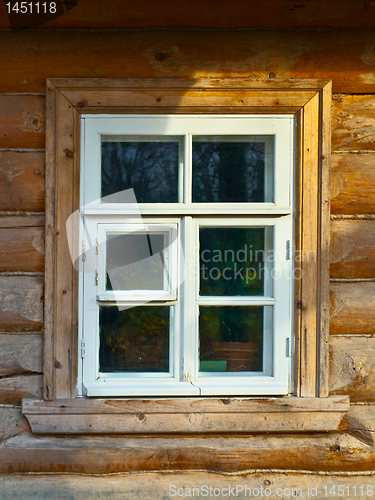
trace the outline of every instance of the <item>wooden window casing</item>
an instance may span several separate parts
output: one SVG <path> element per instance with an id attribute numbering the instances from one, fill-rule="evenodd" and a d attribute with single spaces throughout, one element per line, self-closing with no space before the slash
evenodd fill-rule
<path id="1" fill-rule="evenodd" d="M 331 83 L 325 80 L 260 81 L 236 79 L 183 80 L 161 79 L 143 80 L 81 79 L 55 79 L 47 81 L 46 209 L 45 335 L 43 401 L 24 400 L 24 413 L 30 421 L 34 432 L 69 432 L 108 432 L 108 412 L 118 419 L 111 432 L 192 432 L 205 430 L 189 418 L 190 425 L 185 426 L 187 416 L 198 411 L 204 415 L 208 431 L 269 431 L 291 430 L 316 431 L 337 429 L 343 413 L 348 410 L 348 397 L 328 397 L 329 273 L 329 218 L 330 212 L 329 189 L 330 159 Z M 113 410 L 109 410 L 106 401 L 77 398 L 78 360 L 78 272 L 73 269 L 68 246 L 65 226 L 67 218 L 80 207 L 80 115 L 91 113 L 126 114 L 152 113 L 261 114 L 286 113 L 295 115 L 297 125 L 295 179 L 295 247 L 298 258 L 315 253 L 316 259 L 303 258 L 294 265 L 301 268 L 302 279 L 294 281 L 294 396 L 269 399 L 227 400 L 190 398 L 153 401 L 149 419 L 139 418 L 140 410 L 144 415 L 145 400 L 110 400 Z M 273 418 L 271 427 L 263 421 L 267 412 L 280 413 L 281 419 Z M 237 416 L 232 420 L 219 418 L 223 414 Z M 257 414 L 259 419 L 248 418 L 248 413 Z M 87 425 L 91 415 L 92 425 Z M 167 419 L 173 412 L 173 420 Z"/>

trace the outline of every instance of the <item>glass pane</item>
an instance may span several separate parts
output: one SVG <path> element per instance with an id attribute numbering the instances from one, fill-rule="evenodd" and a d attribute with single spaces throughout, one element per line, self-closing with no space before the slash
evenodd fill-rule
<path id="1" fill-rule="evenodd" d="M 269 270 L 265 269 L 266 251 L 265 238 L 266 228 L 231 227 L 200 227 L 200 296 L 234 296 L 263 295 L 266 281 Z"/>
<path id="2" fill-rule="evenodd" d="M 181 139 L 176 137 L 150 137 L 146 138 L 135 136 L 131 137 L 121 137 L 116 140 L 109 137 L 102 137 L 102 177 L 101 196 L 105 197 L 127 189 L 134 189 L 135 196 L 138 203 L 159 203 L 178 202 L 178 174 L 180 159 L 182 152 L 180 145 Z"/>
<path id="3" fill-rule="evenodd" d="M 166 264 L 164 254 L 167 254 L 165 241 L 167 241 L 167 234 L 149 233 L 144 232 L 140 234 L 134 233 L 127 234 L 107 233 L 107 248 L 106 259 L 107 279 L 106 290 L 163 290 L 167 288 Z"/>
<path id="4" fill-rule="evenodd" d="M 255 372 L 263 371 L 263 328 L 264 306 L 201 306 L 199 320 L 200 358 L 200 372 L 236 372 L 240 371 Z"/>
<path id="5" fill-rule="evenodd" d="M 157 307 L 151 306 L 141 306 L 119 311 L 118 307 L 99 307 L 100 347 L 99 354 L 99 372 L 169 372 L 169 341 L 170 307 L 164 306 Z"/>
<path id="6" fill-rule="evenodd" d="M 273 201 L 272 184 L 273 165 L 271 141 L 271 137 L 261 136 L 256 137 L 252 136 L 202 136 L 193 138 L 193 202 L 269 202 Z"/>

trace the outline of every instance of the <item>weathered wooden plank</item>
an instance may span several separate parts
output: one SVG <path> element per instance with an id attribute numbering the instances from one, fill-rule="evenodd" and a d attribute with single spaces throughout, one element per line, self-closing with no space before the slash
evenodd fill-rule
<path id="1" fill-rule="evenodd" d="M 78 147 L 74 140 L 74 117 L 75 111 L 72 105 L 59 93 L 57 97 L 56 128 L 60 131 L 56 138 L 56 181 L 55 202 L 56 206 L 55 257 L 57 263 L 54 287 L 54 295 L 60 294 L 60 300 L 54 302 L 54 319 L 53 332 L 54 338 L 58 337 L 59 341 L 54 343 L 54 394 L 55 398 L 60 399 L 72 397 L 71 362 L 72 346 L 77 336 L 71 333 L 77 331 L 78 315 L 74 316 L 77 306 L 72 307 L 72 302 L 74 295 L 74 288 L 73 267 L 69 251 L 67 238 L 66 221 L 76 208 L 75 204 L 77 193 L 71 188 L 75 185 L 74 178 L 75 172 L 73 160 L 78 153 Z"/>
<path id="2" fill-rule="evenodd" d="M 186 28 L 244 28 L 248 27 L 277 28 L 321 27 L 328 28 L 372 28 L 375 9 L 372 3 L 351 2 L 350 0 L 340 1 L 320 2 L 316 0 L 303 4 L 294 4 L 287 0 L 269 0 L 254 7 L 244 0 L 240 0 L 231 6 L 224 0 L 218 0 L 213 11 L 210 2 L 202 2 L 195 4 L 193 8 L 188 0 L 181 1 L 177 10 L 172 0 L 161 0 L 157 5 L 151 0 L 145 1 L 141 10 L 136 2 L 127 2 L 125 10 L 123 0 L 107 0 L 105 5 L 99 0 L 80 0 L 73 10 L 40 26 L 42 28 L 132 28 L 173 27 L 178 26 Z M 9 27 L 9 22 L 3 5 L 0 16 L 0 27 Z"/>
<path id="3" fill-rule="evenodd" d="M 306 256 L 310 250 L 316 251 L 318 247 L 318 231 L 319 207 L 318 203 L 319 165 L 319 116 L 318 109 L 320 96 L 316 95 L 304 108 L 303 121 L 303 128 L 304 140 L 302 153 L 303 161 L 302 207 L 302 211 L 301 254 Z M 319 310 L 318 297 L 316 291 L 316 277 L 318 273 L 317 259 L 302 260 L 300 264 L 302 277 L 301 301 L 303 305 L 303 313 L 301 317 L 300 348 L 301 355 L 300 378 L 301 387 L 300 392 L 301 397 L 313 397 L 317 395 L 317 332 L 319 328 L 317 314 Z"/>
<path id="4" fill-rule="evenodd" d="M 331 222 L 330 274 L 332 278 L 351 279 L 370 279 L 375 278 L 375 220 L 337 220 Z"/>
<path id="5" fill-rule="evenodd" d="M 244 107 L 257 107 L 282 106 L 289 107 L 291 100 L 290 93 L 280 90 L 270 90 L 256 95 L 256 91 L 252 91 L 250 96 L 246 90 L 226 90 L 225 95 L 221 90 L 206 89 L 202 91 L 198 90 L 172 90 L 161 96 L 159 90 L 143 89 L 116 90 L 100 91 L 93 90 L 88 94 L 86 89 L 72 91 L 68 90 L 60 92 L 75 106 L 83 112 L 99 106 L 110 107 L 153 107 L 202 107 L 209 106 L 213 108 L 220 106 L 229 107 L 237 106 Z M 317 93 L 313 90 L 299 92 L 293 103 L 296 108 L 301 107 Z"/>
<path id="6" fill-rule="evenodd" d="M 178 398 L 170 399 L 166 398 L 115 400 L 117 399 L 101 399 L 81 398 L 69 400 L 47 401 L 23 400 L 23 413 L 34 414 L 95 414 L 160 413 L 174 414 L 187 413 L 200 413 L 204 412 L 215 413 L 268 413 L 310 412 L 347 411 L 348 399 L 342 396 L 325 398 L 306 398 L 290 397 L 258 399 L 234 398 L 219 399 L 211 398 Z"/>
<path id="7" fill-rule="evenodd" d="M 342 419 L 344 413 L 336 412 L 325 413 L 321 412 L 293 412 L 289 413 L 273 413 L 271 419 L 269 413 L 227 413 L 225 420 L 221 414 L 204 413 L 184 414 L 175 414 L 172 421 L 171 416 L 166 414 L 124 414 L 120 415 L 104 414 L 75 415 L 73 419 L 65 415 L 26 415 L 34 433 L 41 434 L 120 434 L 134 433 L 141 434 L 190 433 L 220 433 L 225 432 L 240 433 L 311 432 L 325 432 L 337 430 Z"/>
<path id="8" fill-rule="evenodd" d="M 60 31 L 38 32 L 20 31 L 15 38 L 11 32 L 2 32 L 0 39 L 0 66 L 2 70 L 0 92 L 45 92 L 47 78 L 69 77 L 74 78 L 96 77 L 119 78 L 157 78 L 242 77 L 267 80 L 274 78 L 318 78 L 333 79 L 333 92 L 372 93 L 374 83 L 373 30 L 311 31 L 253 30 L 237 31 L 194 30 L 187 32 L 176 30 L 144 32 L 140 31 L 96 32 L 94 37 L 91 32 L 69 32 L 69 36 Z M 32 61 L 32 71 L 29 64 L 25 64 L 26 59 Z"/>
<path id="9" fill-rule="evenodd" d="M 31 335 L 24 334 L 20 335 L 12 334 L 0 334 L 0 376 L 6 376 L 32 372 L 42 373 L 42 359 L 43 337 L 37 334 Z"/>
<path id="10" fill-rule="evenodd" d="M 371 334 L 375 333 L 375 282 L 365 282 L 353 283 L 337 282 L 331 284 L 330 288 L 331 294 L 330 300 L 331 304 L 330 319 L 330 334 Z"/>
<path id="11" fill-rule="evenodd" d="M 34 277 L 18 276 L 6 277 L 2 276 L 0 279 L 0 331 L 35 331 L 43 328 L 43 277 Z"/>
<path id="12" fill-rule="evenodd" d="M 33 213 L 31 214 L 27 213 L 20 215 L 9 215 L 6 211 L 5 214 L 0 214 L 0 228 L 17 228 L 34 227 L 38 227 L 45 228 L 45 217 L 43 213 L 39 214 Z M 18 212 L 15 213 L 18 214 Z"/>
<path id="13" fill-rule="evenodd" d="M 38 152 L 0 151 L 0 211 L 21 211 L 44 212 L 44 200 L 45 196 L 44 191 L 44 152 Z"/>
<path id="14" fill-rule="evenodd" d="M 332 118 L 332 151 L 367 150 L 375 151 L 375 99 L 374 95 L 339 95 L 334 97 L 334 102 Z"/>
<path id="15" fill-rule="evenodd" d="M 32 148 L 30 149 L 44 148 L 45 135 L 44 130 L 44 114 L 45 98 L 41 96 L 0 95 L 0 148 Z"/>
<path id="16" fill-rule="evenodd" d="M 0 271 L 44 271 L 44 229 L 40 227 L 24 227 L 26 228 L 9 229 L 0 229 Z"/>
<path id="17" fill-rule="evenodd" d="M 0 404 L 20 404 L 23 398 L 28 398 L 33 397 L 40 398 L 42 394 L 42 376 L 34 374 L 32 375 L 19 375 L 0 378 Z"/>
<path id="18" fill-rule="evenodd" d="M 0 407 L 0 442 L 1 442 L 9 438 L 26 432 L 30 432 L 31 430 L 26 418 L 22 414 L 20 408 L 4 407 Z"/>
<path id="19" fill-rule="evenodd" d="M 350 398 L 351 402 L 360 401 L 375 401 L 375 337 L 339 336 L 331 336 L 330 341 L 330 394 L 347 394 Z"/>
<path id="20" fill-rule="evenodd" d="M 336 214 L 375 214 L 375 153 L 354 154 L 350 153 L 332 154 L 331 191 L 331 213 Z"/>
<path id="21" fill-rule="evenodd" d="M 241 499 L 257 497 L 276 497 L 276 494 L 285 499 L 311 500 L 314 495 L 322 499 L 326 491 L 338 491 L 338 485 L 342 485 L 343 491 L 351 493 L 358 492 L 361 484 L 364 492 L 373 491 L 373 476 L 357 474 L 324 475 L 297 471 L 286 473 L 270 470 L 250 471 L 236 475 L 227 475 L 206 471 L 183 473 L 185 472 L 152 472 L 100 477 L 68 474 L 62 475 L 5 475 L 1 477 L 2 499 L 22 500 L 26 498 L 38 500 L 60 500 L 64 498 L 75 498 L 97 500 L 108 498 L 112 500 L 143 499 L 164 500 L 168 498 L 210 497 L 225 498 L 231 496 Z"/>
<path id="22" fill-rule="evenodd" d="M 158 437 L 154 436 L 138 438 L 108 437 L 87 437 L 83 439 L 71 438 L 35 437 L 23 435 L 9 439 L 0 449 L 0 472 L 69 472 L 98 474 L 133 471 L 192 470 L 207 470 L 219 472 L 239 472 L 251 469 L 296 469 L 326 471 L 351 471 L 372 470 L 375 457 L 374 449 L 351 436 L 343 434 L 330 433 L 311 436 L 237 436 L 212 436 L 208 439 L 204 436 L 194 438 L 183 436 Z"/>

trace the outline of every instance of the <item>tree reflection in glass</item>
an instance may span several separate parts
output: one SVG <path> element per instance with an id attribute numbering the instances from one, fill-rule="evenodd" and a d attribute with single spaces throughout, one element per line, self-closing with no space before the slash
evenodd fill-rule
<path id="1" fill-rule="evenodd" d="M 266 147 L 265 142 L 252 141 L 251 137 L 237 137 L 204 136 L 200 137 L 193 137 L 193 202 L 262 202 L 269 201 L 265 195 L 265 161 Z"/>
<path id="2" fill-rule="evenodd" d="M 170 306 L 139 306 L 120 311 L 117 307 L 111 307 L 101 306 L 99 310 L 99 326 L 100 338 L 99 361 L 99 371 L 104 373 L 117 372 L 169 372 L 169 342 Z"/>
<path id="3" fill-rule="evenodd" d="M 115 141 L 105 137 L 102 142 L 101 195 L 103 197 L 128 189 L 133 189 L 138 203 L 159 203 L 178 202 L 178 173 L 180 157 L 180 138 L 161 139 L 155 138 L 140 141 L 135 138 Z"/>

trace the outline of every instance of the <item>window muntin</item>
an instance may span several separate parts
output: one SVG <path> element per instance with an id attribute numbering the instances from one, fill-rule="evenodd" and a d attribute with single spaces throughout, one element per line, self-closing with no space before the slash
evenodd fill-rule
<path id="1" fill-rule="evenodd" d="M 89 275 L 84 275 L 84 296 L 91 295 L 91 329 L 84 328 L 90 355 L 85 358 L 82 381 L 89 395 L 105 395 L 264 394 L 284 394 L 288 392 L 290 360 L 286 355 L 286 339 L 291 337 L 291 261 L 286 260 L 286 242 L 292 240 L 292 185 L 293 139 L 292 120 L 290 116 L 275 117 L 189 116 L 154 116 L 127 117 L 85 117 L 85 142 L 84 181 L 85 216 L 94 232 L 102 233 L 104 227 L 112 225 L 112 235 L 115 222 L 124 229 L 134 238 L 143 234 L 129 218 L 136 207 L 117 203 L 101 203 L 94 199 L 94 193 L 101 195 L 100 167 L 100 150 L 104 143 L 111 144 L 111 136 L 117 144 L 141 144 L 154 141 L 165 132 L 164 143 L 171 144 L 179 134 L 178 171 L 179 203 L 150 202 L 150 198 L 145 197 L 146 203 L 139 203 L 140 213 L 144 213 L 150 228 L 154 217 L 156 234 L 161 234 L 160 226 L 174 223 L 182 251 L 176 249 L 172 258 L 167 251 L 167 259 L 179 286 L 167 296 L 165 289 L 139 290 L 106 290 L 105 266 L 99 267 L 99 295 L 93 288 Z M 164 364 L 155 360 L 152 369 L 143 364 L 138 371 L 116 361 L 118 370 L 107 367 L 103 372 L 99 354 L 104 352 L 103 328 L 99 318 L 99 310 L 104 307 L 122 308 L 125 312 L 138 302 L 145 309 L 168 307 L 170 322 L 168 342 L 164 334 L 162 345 L 170 347 L 168 355 L 163 352 Z M 263 156 L 261 171 L 262 196 L 252 202 L 224 199 L 194 202 L 194 141 L 199 145 L 234 144 L 256 145 L 258 156 Z M 240 286 L 234 295 L 221 291 L 206 296 L 209 287 L 199 293 L 201 278 L 199 247 L 203 240 L 199 236 L 209 230 L 223 233 L 251 234 L 258 251 L 262 251 L 266 277 L 250 290 Z M 257 332 L 248 337 L 237 332 L 243 350 L 248 352 L 238 372 L 239 364 L 224 358 L 230 356 L 216 343 L 216 352 L 207 357 L 204 348 L 206 334 L 200 313 L 209 311 L 217 319 L 219 309 L 227 315 L 236 310 L 246 317 L 255 319 Z M 282 277 L 276 280 L 269 276 L 274 269 L 281 271 Z M 186 280 L 176 277 L 176 273 L 186 273 Z M 272 260 L 264 256 L 273 252 L 277 259 Z M 225 332 L 222 333 L 216 342 L 225 341 Z M 133 339 L 133 358 L 138 347 Z M 179 216 L 172 220 L 168 215 L 174 212 Z M 88 368 L 88 357 L 96 361 Z M 107 241 L 101 233 L 99 241 Z M 104 338 L 112 338 L 113 332 Z"/>

